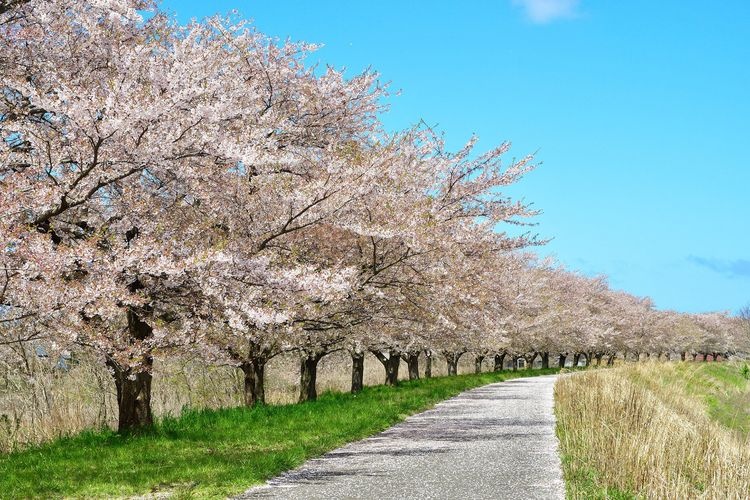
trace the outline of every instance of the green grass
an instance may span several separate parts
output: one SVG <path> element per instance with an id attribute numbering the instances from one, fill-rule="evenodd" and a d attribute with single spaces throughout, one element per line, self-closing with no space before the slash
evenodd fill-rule
<path id="1" fill-rule="evenodd" d="M 573 500 L 634 500 L 639 497 L 632 492 L 623 490 L 615 487 L 604 485 L 597 470 L 593 467 L 579 465 L 574 467 L 570 462 L 574 459 L 562 453 L 562 463 L 564 472 L 566 491 L 566 498 Z M 558 438 L 560 434 L 558 426 Z"/>
<path id="2" fill-rule="evenodd" d="M 384 430 L 412 414 L 426 409 L 467 389 L 520 376 L 555 374 L 556 369 L 491 373 L 434 378 L 402 383 L 397 387 L 367 387 L 359 394 L 325 393 L 317 401 L 293 405 L 236 408 L 217 411 L 187 411 L 179 418 L 162 420 L 149 430 L 138 435 L 122 436 L 110 431 L 89 432 L 42 446 L 0 457 L 0 495 L 4 498 L 108 497 L 133 495 L 168 491 L 182 497 L 215 497 L 236 494 L 281 472 L 298 466 L 306 460 L 347 443 Z"/>
<path id="3" fill-rule="evenodd" d="M 747 379 L 743 369 L 746 363 L 740 362 L 729 362 L 715 363 L 680 363 L 676 365 L 676 376 L 664 376 L 660 382 L 664 385 L 680 388 L 685 394 L 703 402 L 710 417 L 721 425 L 738 433 L 743 436 L 750 437 L 750 380 Z"/>

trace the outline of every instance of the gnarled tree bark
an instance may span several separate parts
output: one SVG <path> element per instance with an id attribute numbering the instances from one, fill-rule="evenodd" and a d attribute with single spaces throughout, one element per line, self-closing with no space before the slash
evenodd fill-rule
<path id="1" fill-rule="evenodd" d="M 476 355 L 475 358 L 475 373 L 478 374 L 482 372 L 482 368 L 483 360 L 485 359 L 485 355 Z"/>
<path id="2" fill-rule="evenodd" d="M 507 354 L 507 353 L 504 352 L 500 354 L 495 354 L 494 359 L 494 365 L 493 369 L 495 372 L 504 370 L 504 361 Z"/>
<path id="3" fill-rule="evenodd" d="M 573 358 L 573 362 L 572 366 L 574 367 L 578 367 L 579 365 L 581 353 L 575 352 Z"/>
<path id="4" fill-rule="evenodd" d="M 521 356 L 513 356 L 512 359 L 512 369 L 513 371 L 517 371 L 518 369 L 518 360 L 522 358 Z"/>
<path id="5" fill-rule="evenodd" d="M 457 366 L 460 358 L 466 351 L 443 351 L 443 354 L 446 359 L 448 371 L 448 376 L 453 376 L 457 375 Z"/>
<path id="6" fill-rule="evenodd" d="M 364 367 L 364 360 L 365 356 L 364 352 L 354 350 L 350 352 L 352 362 L 351 393 L 358 393 L 363 389 Z"/>
<path id="7" fill-rule="evenodd" d="M 251 362 L 243 362 L 240 366 L 244 376 L 244 406 L 249 407 L 261 404 L 265 404 L 264 377 L 265 373 L 266 359 L 255 359 Z"/>
<path id="8" fill-rule="evenodd" d="M 115 383 L 118 408 L 118 432 L 128 431 L 153 424 L 153 417 L 151 407 L 151 393 L 153 358 L 150 353 L 143 353 L 140 362 L 140 367 L 137 371 L 130 367 L 123 367 L 112 358 L 108 357 L 105 362 L 111 370 Z M 133 310 L 127 311 L 128 331 L 131 337 L 136 340 L 143 341 L 150 337 L 153 333 L 151 326 L 145 323 Z"/>
<path id="9" fill-rule="evenodd" d="M 250 407 L 261 404 L 265 404 L 265 369 L 269 360 L 270 360 L 282 351 L 274 346 L 262 345 L 251 340 L 247 340 L 245 349 L 238 350 L 233 346 L 226 347 L 226 350 L 232 360 L 238 363 L 238 367 L 243 373 L 244 384 L 243 393 L 243 401 L 245 406 Z"/>
<path id="10" fill-rule="evenodd" d="M 399 352 L 393 348 L 385 352 L 378 350 L 371 351 L 383 365 L 385 370 L 385 385 L 395 386 L 398 382 L 398 375 L 401 358 Z"/>
<path id="11" fill-rule="evenodd" d="M 526 370 L 532 370 L 533 368 L 533 363 L 539 353 L 535 352 L 533 353 L 524 355 L 523 357 L 526 363 Z"/>
<path id="12" fill-rule="evenodd" d="M 419 379 L 419 357 L 420 351 L 409 351 L 401 354 L 402 358 L 407 364 L 409 380 L 415 380 Z"/>
<path id="13" fill-rule="evenodd" d="M 301 351 L 300 374 L 300 389 L 299 402 L 312 401 L 317 399 L 317 390 L 316 386 L 317 376 L 317 367 L 320 360 L 327 352 Z"/>

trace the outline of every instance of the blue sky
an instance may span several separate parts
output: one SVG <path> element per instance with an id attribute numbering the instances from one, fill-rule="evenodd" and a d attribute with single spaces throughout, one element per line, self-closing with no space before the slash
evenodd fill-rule
<path id="1" fill-rule="evenodd" d="M 658 307 L 684 311 L 735 310 L 750 302 L 750 99 L 750 2 L 743 0 L 704 1 L 700 0 L 630 0 L 626 2 L 583 0 L 503 0 L 459 2 L 398 1 L 362 2 L 341 1 L 169 0 L 161 4 L 184 20 L 236 9 L 267 35 L 325 44 L 310 60 L 346 69 L 353 74 L 371 66 L 401 94 L 390 99 L 391 110 L 382 118 L 389 129 L 403 129 L 423 119 L 443 131 L 449 146 L 457 149 L 475 132 L 483 149 L 510 139 L 514 156 L 535 152 L 542 165 L 509 193 L 545 211 L 535 229 L 543 236 L 555 238 L 540 252 L 554 255 L 569 267 L 588 274 L 607 273 L 613 287 L 653 297 Z"/>

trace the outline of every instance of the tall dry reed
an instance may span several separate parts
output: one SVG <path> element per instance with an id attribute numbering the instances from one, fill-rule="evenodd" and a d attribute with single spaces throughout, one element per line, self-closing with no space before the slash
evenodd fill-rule
<path id="1" fill-rule="evenodd" d="M 711 420 L 707 414 L 703 401 L 687 395 L 680 388 L 657 382 L 664 379 L 664 370 L 676 371 L 672 375 L 674 380 L 680 380 L 673 364 L 646 363 L 563 376 L 557 383 L 555 393 L 558 428 L 569 487 L 569 495 L 575 498 L 584 498 L 592 493 L 576 483 L 582 478 L 594 476 L 601 492 L 612 488 L 647 498 L 662 499 L 750 499 L 750 446 L 746 440 Z"/>

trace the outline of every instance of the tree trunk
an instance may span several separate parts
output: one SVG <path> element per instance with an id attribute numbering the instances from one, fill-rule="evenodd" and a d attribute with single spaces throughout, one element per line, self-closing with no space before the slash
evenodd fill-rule
<path id="1" fill-rule="evenodd" d="M 506 356 L 506 352 L 501 354 L 495 354 L 494 359 L 494 368 L 493 368 L 495 372 L 504 370 L 504 360 Z"/>
<path id="2" fill-rule="evenodd" d="M 601 366 L 602 356 L 603 358 L 603 353 L 597 353 L 595 356 L 596 362 L 596 366 Z"/>
<path id="3" fill-rule="evenodd" d="M 573 362 L 572 366 L 574 367 L 578 367 L 580 360 L 581 353 L 575 353 L 573 357 Z"/>
<path id="4" fill-rule="evenodd" d="M 475 373 L 478 374 L 482 372 L 482 364 L 485 357 L 484 355 L 479 355 L 475 356 Z"/>
<path id="5" fill-rule="evenodd" d="M 681 360 L 682 362 L 686 361 L 686 359 L 687 353 L 684 351 L 682 351 L 680 355 Z"/>
<path id="6" fill-rule="evenodd" d="M 323 356 L 323 354 L 319 354 L 303 353 L 300 365 L 300 391 L 299 402 L 312 401 L 317 400 L 317 390 L 316 386 L 317 372 L 317 367 L 320 360 Z"/>
<path id="7" fill-rule="evenodd" d="M 416 380 L 420 378 L 419 373 L 419 351 L 414 352 L 410 352 L 405 355 L 404 358 L 407 364 L 409 380 Z"/>
<path id="8" fill-rule="evenodd" d="M 544 369 L 549 369 L 549 352 L 542 352 L 541 355 L 541 368 Z"/>
<path id="9" fill-rule="evenodd" d="M 558 358 L 558 367 L 560 368 L 564 368 L 567 356 L 566 355 L 561 353 Z"/>
<path id="10" fill-rule="evenodd" d="M 107 361 L 107 365 L 113 369 L 116 389 L 118 409 L 118 433 L 128 431 L 153 424 L 153 416 L 151 410 L 151 387 L 152 377 L 150 372 L 146 371 L 134 372 L 130 369 L 123 370 L 113 362 Z M 147 355 L 147 362 L 149 370 L 152 366 L 152 358 Z"/>
<path id="11" fill-rule="evenodd" d="M 453 376 L 457 375 L 457 360 L 449 359 L 447 359 L 447 368 L 448 376 Z"/>
<path id="12" fill-rule="evenodd" d="M 392 356 L 388 361 L 385 366 L 386 372 L 385 384 L 393 386 L 397 385 L 398 381 L 398 377 L 400 362 L 399 356 Z"/>
<path id="13" fill-rule="evenodd" d="M 537 355 L 536 351 L 534 354 L 522 356 L 525 360 L 526 364 L 526 370 L 532 370 L 533 368 L 533 363 L 537 356 Z"/>
<path id="14" fill-rule="evenodd" d="M 612 366 L 614 365 L 614 361 L 616 357 L 616 353 L 613 353 L 608 356 L 607 362 L 607 366 Z"/>
<path id="15" fill-rule="evenodd" d="M 425 378 L 431 378 L 432 376 L 432 351 L 430 350 L 425 350 L 426 359 L 425 362 L 425 367 L 424 374 Z"/>
<path id="16" fill-rule="evenodd" d="M 251 407 L 256 405 L 265 404 L 264 379 L 265 368 L 266 360 L 255 360 L 243 363 L 239 366 L 244 375 L 244 406 Z"/>
<path id="17" fill-rule="evenodd" d="M 385 385 L 395 386 L 398 382 L 398 375 L 401 358 L 396 350 L 388 350 L 388 358 L 380 351 L 372 351 L 378 360 L 383 364 L 385 371 Z"/>
<path id="18" fill-rule="evenodd" d="M 148 352 L 142 355 L 140 371 L 135 371 L 131 368 L 123 368 L 111 358 L 106 359 L 107 366 L 111 368 L 116 387 L 118 410 L 118 432 L 123 432 L 154 424 L 151 406 L 151 392 L 153 357 Z M 127 311 L 128 329 L 130 336 L 138 340 L 144 340 L 152 336 L 153 331 L 151 326 L 141 320 L 135 312 Z"/>
<path id="19" fill-rule="evenodd" d="M 691 354 L 692 358 L 692 361 L 695 362 L 697 358 L 698 354 L 699 353 L 693 353 Z"/>
<path id="20" fill-rule="evenodd" d="M 364 366 L 364 361 L 365 355 L 363 352 L 351 351 L 352 363 L 351 394 L 360 392 L 363 388 Z"/>
<path id="21" fill-rule="evenodd" d="M 463 352 L 444 351 L 443 353 L 445 357 L 447 362 L 448 374 L 449 376 L 453 376 L 457 375 L 457 367 L 459 360 L 463 353 Z"/>
<path id="22" fill-rule="evenodd" d="M 707 362 L 708 360 L 708 355 L 704 353 L 703 356 L 703 362 Z"/>

